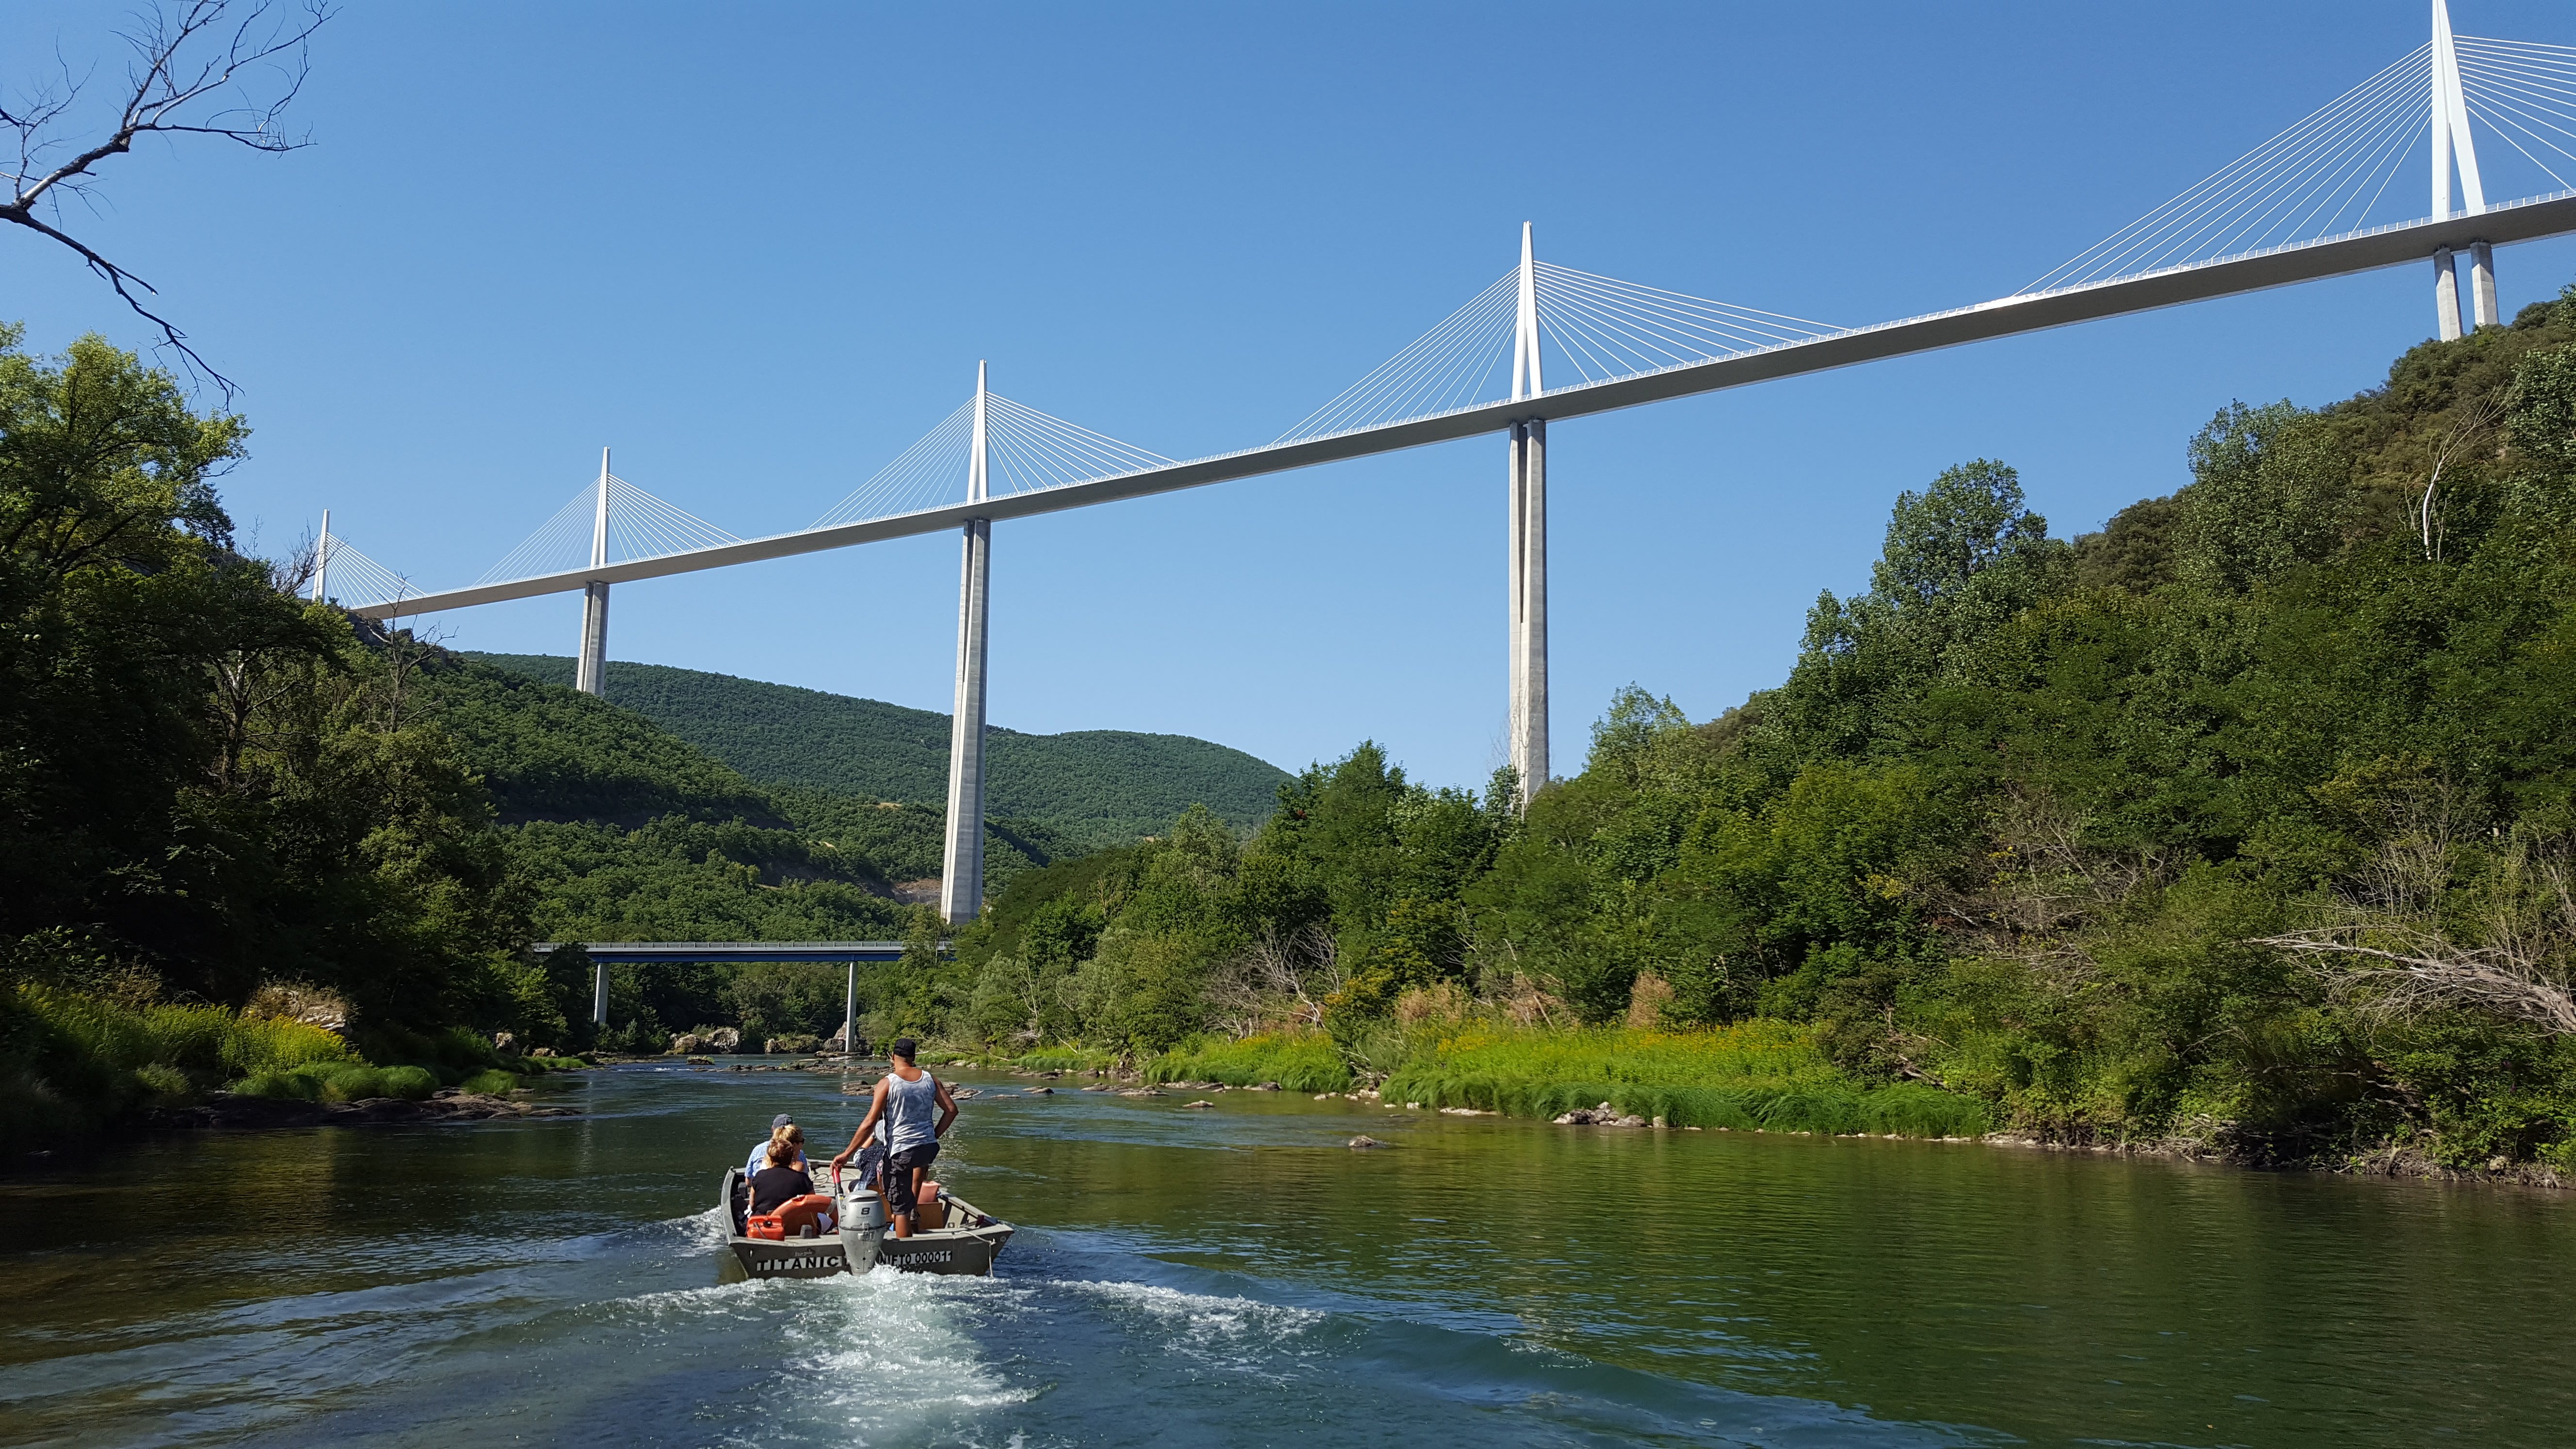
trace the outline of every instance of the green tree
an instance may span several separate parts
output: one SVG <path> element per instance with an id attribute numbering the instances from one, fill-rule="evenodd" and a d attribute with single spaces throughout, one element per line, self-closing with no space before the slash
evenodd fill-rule
<path id="1" fill-rule="evenodd" d="M 1981 459 L 1943 471 L 1924 492 L 1899 494 L 1869 591 L 1845 603 L 1827 590 L 1810 612 L 1799 661 L 1773 704 L 1793 755 L 1858 754 L 1880 747 L 1899 748 L 1906 725 L 1901 703 L 1955 665 L 1974 643 L 2069 582 L 2067 545 L 2048 537 L 2045 519 L 2027 508 L 2018 476 L 2009 466 Z"/>
<path id="2" fill-rule="evenodd" d="M 2331 420 L 2284 401 L 2253 409 L 2237 401 L 2216 415 L 2191 442 L 2192 483 L 2175 496 L 2179 509 L 2175 539 L 2176 572 L 2185 580 L 2213 590 L 2243 592 L 2297 565 L 2318 562 L 2332 555 L 2342 542 L 2354 508 L 2354 461 Z"/>

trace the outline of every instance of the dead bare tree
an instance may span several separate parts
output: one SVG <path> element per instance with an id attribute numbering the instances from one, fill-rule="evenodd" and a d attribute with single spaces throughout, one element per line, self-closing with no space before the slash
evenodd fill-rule
<path id="1" fill-rule="evenodd" d="M 2376 1016 L 2398 1018 L 2446 1007 L 2469 1007 L 2506 1019 L 2535 1023 L 2562 1035 L 2576 1035 L 2576 999 L 2561 976 L 2507 947 L 2464 948 L 2434 934 L 2353 927 L 2327 927 L 2263 938 L 2259 942 L 2300 956 L 2333 961 L 2329 971 L 2340 986 L 2366 993 L 2365 1010 Z M 2364 943 L 2372 938 L 2388 940 L 2397 950 Z"/>
<path id="2" fill-rule="evenodd" d="M 2571 962 L 2576 962 L 2576 877 L 2563 844 L 2547 848 L 2519 838 L 2508 844 L 2487 883 L 2470 932 L 2481 944 L 2465 944 L 2443 929 L 2420 892 L 2427 848 L 2420 838 L 2409 847 L 2414 858 L 2391 862 L 2387 873 L 2411 888 L 2391 903 L 2355 910 L 2348 921 L 2262 938 L 2256 941 L 2312 963 L 2337 994 L 2358 999 L 2366 1014 L 2382 1019 L 2404 1019 L 2438 1009 L 2465 1008 L 2576 1037 L 2576 990 L 2571 989 Z"/>
<path id="3" fill-rule="evenodd" d="M 1220 965 L 1211 979 L 1208 996 L 1222 1026 L 1237 1040 L 1282 1022 L 1310 1028 L 1323 1024 L 1323 1000 L 1343 985 L 1336 942 L 1330 931 L 1319 926 L 1286 935 L 1269 926 L 1243 951 Z"/>
<path id="4" fill-rule="evenodd" d="M 2439 561 L 2442 539 L 2436 501 L 2445 471 L 2479 449 L 2510 410 L 2519 384 L 2508 384 L 2486 392 L 2469 402 L 2434 448 L 2430 470 L 2417 505 L 2418 527 L 2426 560 Z"/>
<path id="5" fill-rule="evenodd" d="M 281 115 L 297 96 L 308 72 L 307 41 L 332 14 L 324 0 L 307 0 L 294 16 L 278 14 L 263 0 L 235 20 L 233 0 L 170 0 L 138 15 L 135 30 L 120 33 L 136 53 L 116 121 L 104 134 L 83 144 L 62 134 L 85 86 L 65 68 L 59 81 L 0 107 L 0 128 L 14 135 L 17 153 L 0 217 L 69 247 L 139 315 L 159 328 L 165 343 L 231 398 L 235 386 L 186 343 L 186 334 L 136 293 L 160 295 L 152 285 L 63 229 L 63 197 L 94 198 L 99 165 L 149 135 L 216 137 L 265 152 L 287 152 L 309 144 L 309 138 L 287 136 L 278 128 Z M 272 98 L 256 101 L 233 90 L 252 71 L 274 71 L 278 77 Z"/>

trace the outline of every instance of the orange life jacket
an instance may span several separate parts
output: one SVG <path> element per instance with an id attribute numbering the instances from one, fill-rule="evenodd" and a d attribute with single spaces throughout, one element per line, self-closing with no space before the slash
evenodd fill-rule
<path id="1" fill-rule="evenodd" d="M 818 1236 L 836 1231 L 833 1215 L 835 1200 L 828 1195 L 807 1193 L 782 1202 L 772 1213 L 746 1215 L 745 1237 L 775 1241 L 800 1236 L 804 1227 L 812 1226 Z"/>

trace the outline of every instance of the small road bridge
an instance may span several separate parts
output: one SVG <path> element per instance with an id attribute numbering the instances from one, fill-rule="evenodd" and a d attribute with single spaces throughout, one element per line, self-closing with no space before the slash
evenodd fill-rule
<path id="1" fill-rule="evenodd" d="M 2432 0 L 2429 41 L 2126 227 L 2006 297 L 1876 325 L 1836 326 L 1588 273 L 1540 260 L 1525 223 L 1518 264 L 1403 350 L 1267 443 L 1213 456 L 1173 460 L 992 393 L 980 363 L 973 392 L 956 410 L 804 530 L 742 539 L 617 477 L 603 448 L 597 478 L 473 585 L 425 591 L 323 528 L 313 592 L 379 621 L 563 591 L 586 595 L 576 686 L 601 692 L 611 586 L 920 534 L 962 536 L 961 598 L 941 909 L 949 922 L 972 920 L 982 904 L 987 595 L 994 523 L 1490 434 L 1506 438 L 1509 760 L 1526 788 L 1549 780 L 1547 531 L 1548 429 L 1550 422 L 2114 316 L 2399 265 L 2430 265 L 2438 335 L 2498 324 L 2493 249 L 2576 229 L 2576 47 L 2454 35 L 2444 0 Z M 2430 176 L 2428 210 L 2415 214 L 2401 175 Z M 2518 199 L 2489 201 L 2487 175 L 2522 193 Z"/>
<path id="2" fill-rule="evenodd" d="M 608 1020 L 608 966 L 612 964 L 723 962 L 849 963 L 842 1042 L 854 1042 L 856 964 L 900 960 L 907 946 L 899 941 L 853 941 L 849 942 L 659 942 L 533 943 L 531 950 L 542 958 L 564 945 L 578 945 L 594 964 L 594 1024 L 605 1025 Z"/>

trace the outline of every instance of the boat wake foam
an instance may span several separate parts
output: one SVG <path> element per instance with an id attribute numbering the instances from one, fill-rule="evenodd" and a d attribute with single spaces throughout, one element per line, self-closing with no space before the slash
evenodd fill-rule
<path id="1" fill-rule="evenodd" d="M 900 1273 L 883 1268 L 867 1274 L 803 1282 L 811 1310 L 781 1328 L 780 1339 L 794 1351 L 780 1379 L 800 1400 L 799 1418 L 821 1417 L 842 1424 L 864 1443 L 887 1438 L 907 1440 L 965 1428 L 982 1412 L 1029 1402 L 1036 1390 L 1012 1385 L 983 1357 L 978 1336 L 994 1319 L 1015 1316 L 1030 1292 L 995 1279 Z"/>
<path id="2" fill-rule="evenodd" d="M 1267 1303 L 1245 1297 L 1203 1294 L 1133 1281 L 1051 1280 L 1048 1287 L 1098 1300 L 1111 1314 L 1144 1320 L 1167 1339 L 1164 1347 L 1213 1367 L 1242 1371 L 1257 1371 L 1279 1356 L 1304 1357 L 1307 1350 L 1296 1341 L 1328 1320 L 1328 1314 L 1317 1310 Z"/>

